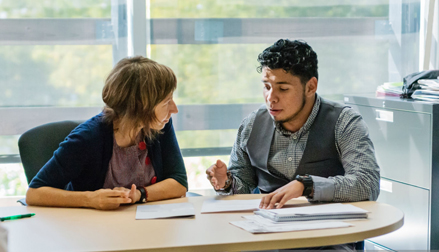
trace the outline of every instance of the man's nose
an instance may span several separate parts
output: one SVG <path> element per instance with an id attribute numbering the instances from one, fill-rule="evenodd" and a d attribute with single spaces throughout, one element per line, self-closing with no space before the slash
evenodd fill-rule
<path id="1" fill-rule="evenodd" d="M 277 98 L 275 94 L 272 90 L 268 90 L 270 91 L 267 91 L 266 96 L 266 100 L 271 103 L 277 102 Z"/>

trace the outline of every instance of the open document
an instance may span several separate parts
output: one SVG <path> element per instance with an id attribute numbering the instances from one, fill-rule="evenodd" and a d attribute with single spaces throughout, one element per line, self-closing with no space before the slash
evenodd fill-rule
<path id="1" fill-rule="evenodd" d="M 201 213 L 227 212 L 240 211 L 250 211 L 258 209 L 261 201 L 260 199 L 250 200 L 217 200 L 213 199 L 211 200 L 206 200 L 204 201 L 202 206 Z"/>
<path id="2" fill-rule="evenodd" d="M 194 216 L 195 212 L 193 204 L 189 203 L 177 203 L 173 204 L 169 204 L 149 205 L 145 205 L 137 206 L 136 219 L 147 219 L 168 218 L 177 217 L 190 216 Z"/>

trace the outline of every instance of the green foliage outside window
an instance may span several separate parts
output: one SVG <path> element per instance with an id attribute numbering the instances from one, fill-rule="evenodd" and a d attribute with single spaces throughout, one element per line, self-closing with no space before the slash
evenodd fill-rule
<path id="1" fill-rule="evenodd" d="M 90 106 L 102 106 L 101 91 L 106 76 L 112 68 L 112 45 L 1 45 L 0 53 L 0 106 L 56 106 L 67 107 Z M 174 95 L 177 104 L 263 103 L 260 75 L 256 72 L 257 62 L 257 55 L 270 44 L 204 44 L 202 45 L 151 45 L 151 58 L 170 67 L 177 73 L 178 87 Z M 368 0 L 355 1 L 339 0 L 334 6 L 322 0 L 309 2 L 296 0 L 290 1 L 211 0 L 207 1 L 187 0 L 183 1 L 171 0 L 150 0 L 151 18 L 271 18 L 338 17 L 350 18 L 367 17 L 382 17 L 386 19 L 388 15 L 388 1 L 378 1 L 375 5 L 368 4 Z M 387 42 L 378 41 L 373 38 L 350 38 L 342 41 L 338 38 L 316 38 L 309 42 L 320 56 L 320 75 L 319 90 L 330 98 L 338 99 L 345 90 L 360 92 L 370 88 L 370 83 L 386 81 L 387 75 Z M 111 0 L 92 1 L 80 0 L 35 1 L 27 0 L 0 0 L 0 18 L 111 18 Z M 189 148 L 231 146 L 235 138 L 236 130 L 221 131 L 177 132 L 180 147 Z M 0 168 L 0 195 L 23 195 L 27 187 L 20 167 L 3 164 Z M 190 180 L 195 187 L 207 187 L 204 172 L 218 157 L 185 158 Z M 0 137 L 1 154 L 9 154 L 11 150 L 16 150 L 16 139 L 12 142 Z M 228 162 L 228 156 L 220 158 Z M 345 54 L 355 58 L 346 58 Z M 372 75 L 363 70 L 368 69 Z"/>

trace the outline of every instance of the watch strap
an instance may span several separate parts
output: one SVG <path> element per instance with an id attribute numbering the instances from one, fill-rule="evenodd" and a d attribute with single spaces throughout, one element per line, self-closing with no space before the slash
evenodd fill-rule
<path id="1" fill-rule="evenodd" d="M 143 203 L 147 202 L 147 191 L 145 187 L 140 186 L 136 188 L 140 191 L 141 195 L 140 199 L 135 203 Z"/>
<path id="2" fill-rule="evenodd" d="M 231 187 L 233 179 L 230 171 L 227 171 L 227 179 L 226 179 L 224 187 L 216 191 L 226 191 Z"/>
<path id="3" fill-rule="evenodd" d="M 307 174 L 303 176 L 299 175 L 296 176 L 296 180 L 300 182 L 304 185 L 304 190 L 302 196 L 310 197 L 310 196 L 313 192 L 313 182 L 312 177 L 311 177 Z"/>

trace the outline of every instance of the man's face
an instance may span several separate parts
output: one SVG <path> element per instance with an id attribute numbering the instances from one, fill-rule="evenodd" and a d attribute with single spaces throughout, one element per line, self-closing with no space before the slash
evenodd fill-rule
<path id="1" fill-rule="evenodd" d="M 282 69 L 271 69 L 264 67 L 262 73 L 262 81 L 264 86 L 263 93 L 268 111 L 274 120 L 281 123 L 294 122 L 300 115 L 306 103 L 305 91 L 305 87 L 301 82 L 299 77 L 294 76 Z"/>

